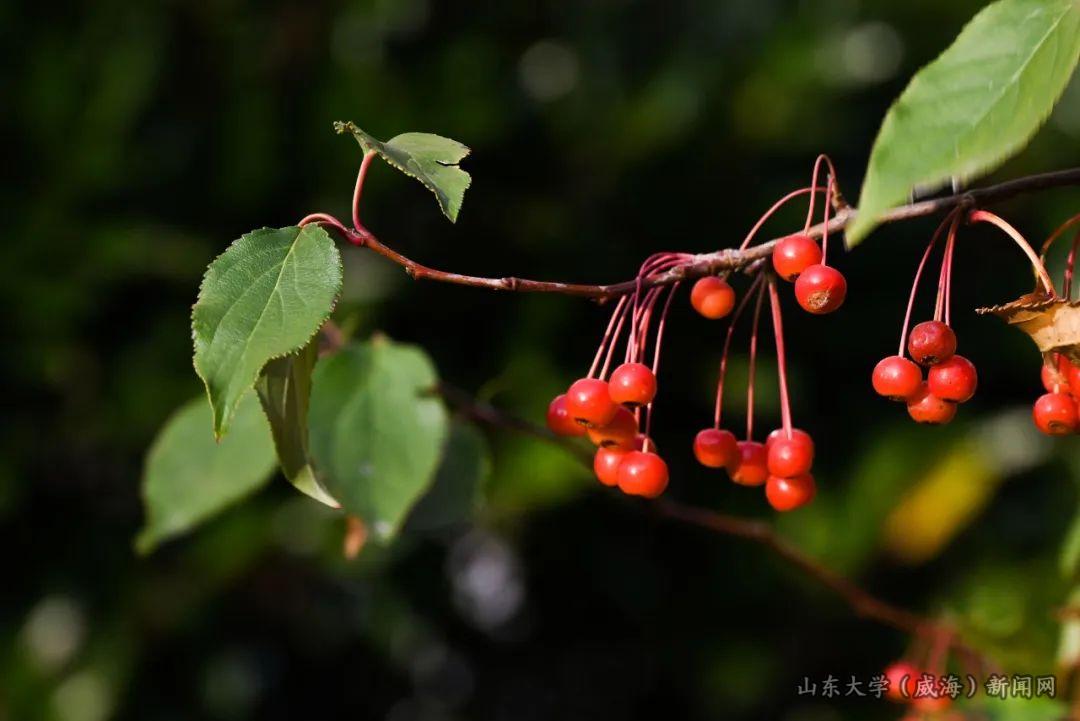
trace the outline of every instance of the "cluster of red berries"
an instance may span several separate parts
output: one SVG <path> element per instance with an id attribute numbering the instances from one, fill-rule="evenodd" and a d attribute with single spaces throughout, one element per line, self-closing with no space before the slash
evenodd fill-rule
<path id="1" fill-rule="evenodd" d="M 957 405 L 972 399 L 977 387 L 977 372 L 973 363 L 966 358 L 955 353 L 957 343 L 955 334 L 947 324 L 936 319 L 918 324 L 912 330 L 906 347 L 913 361 L 901 355 L 888 356 L 877 363 L 873 371 L 872 384 L 876 393 L 891 400 L 906 403 L 909 416 L 918 423 L 931 424 L 946 424 L 954 418 Z M 928 368 L 925 380 L 920 365 Z"/>
<path id="2" fill-rule="evenodd" d="M 690 293 L 690 304 L 704 318 L 716 320 L 735 314 L 728 329 L 721 362 L 714 427 L 699 432 L 694 442 L 695 457 L 708 468 L 725 468 L 735 484 L 764 487 L 767 500 L 776 510 L 789 511 L 808 503 L 817 492 L 811 472 L 815 446 L 808 433 L 792 426 L 787 389 L 780 307 L 775 276 L 760 272 L 736 310 L 737 295 L 725 276 L 707 276 L 696 281 Z M 657 373 L 664 322 L 678 283 L 672 285 L 657 324 L 651 367 L 643 362 L 655 307 L 666 288 L 648 286 L 647 279 L 694 259 L 685 253 L 658 253 L 645 261 L 638 272 L 636 290 L 621 297 L 613 312 L 590 371 L 550 403 L 546 419 L 550 430 L 561 436 L 587 436 L 596 446 L 593 469 L 600 482 L 632 495 L 655 498 L 664 491 L 669 481 L 667 464 L 656 452 L 649 434 L 652 406 L 657 390 Z M 799 305 L 812 314 L 832 313 L 845 302 L 846 282 L 842 274 L 826 264 L 829 201 L 825 206 L 821 246 L 809 233 L 816 194 L 824 190 L 832 201 L 838 198 L 831 162 L 822 155 L 814 165 L 812 186 L 795 191 L 775 203 L 753 227 L 740 248 L 745 249 L 768 218 L 789 200 L 809 193 L 810 201 L 804 231 L 779 240 L 772 254 L 773 267 L 779 277 L 795 283 L 795 295 Z M 758 322 L 766 287 L 769 291 L 776 342 L 783 420 L 783 427 L 771 433 L 764 444 L 753 440 L 753 391 Z M 757 297 L 750 346 L 750 376 L 747 392 L 747 440 L 738 441 L 733 433 L 720 427 L 720 409 L 727 358 L 736 321 L 750 299 Z M 623 363 L 607 373 L 624 328 L 629 328 Z M 818 186 L 818 175 L 826 163 L 830 171 L 825 189 Z"/>
<path id="3" fill-rule="evenodd" d="M 1050 355 L 1050 361 L 1042 366 L 1041 374 L 1042 384 L 1047 392 L 1036 400 L 1033 407 L 1033 421 L 1040 431 L 1048 435 L 1067 435 L 1075 433 L 1080 429 L 1080 411 L 1078 411 L 1078 395 L 1080 395 L 1080 368 L 1072 363 L 1062 354 L 1054 353 Z"/>
<path id="4" fill-rule="evenodd" d="M 972 362 L 956 353 L 957 339 L 950 325 L 950 307 L 952 260 L 960 214 L 955 212 L 947 217 L 934 234 L 917 269 L 906 312 L 897 355 L 887 357 L 878 362 L 872 373 L 872 384 L 875 392 L 888 399 L 905 403 L 910 417 L 918 423 L 938 425 L 950 422 L 956 414 L 957 405 L 966 402 L 974 396 L 978 381 L 976 368 Z M 938 239 L 945 228 L 949 229 L 940 271 L 934 319 L 920 323 L 907 334 L 918 286 L 927 261 Z M 925 380 L 920 366 L 928 368 Z M 912 360 L 904 356 L 905 347 Z"/>
<path id="5" fill-rule="evenodd" d="M 745 486 L 765 486 L 765 495 L 772 508 L 781 511 L 790 511 L 809 503 L 817 491 L 811 472 L 814 455 L 814 443 L 807 432 L 791 427 L 781 313 L 775 279 L 758 277 L 737 309 L 729 327 L 722 352 L 713 426 L 700 431 L 694 439 L 693 450 L 697 461 L 707 468 L 726 470 L 732 482 Z M 764 444 L 753 440 L 753 389 L 756 364 L 757 336 L 762 300 L 767 286 L 769 292 L 776 343 L 783 423 L 783 427 L 770 433 Z M 747 431 L 745 440 L 738 440 L 733 432 L 721 427 L 722 398 L 729 352 L 736 323 L 755 292 L 757 300 L 750 339 L 750 372 L 747 396 Z"/>
<path id="6" fill-rule="evenodd" d="M 583 378 L 574 382 L 565 394 L 557 396 L 550 404 L 547 415 L 548 426 L 555 433 L 565 436 L 587 436 L 598 447 L 594 459 L 594 472 L 602 484 L 616 486 L 626 493 L 651 498 L 659 496 L 668 484 L 668 467 L 659 455 L 649 450 L 649 441 L 639 430 L 639 420 L 632 409 L 650 404 L 656 392 L 656 377 L 645 364 L 633 362 L 620 365 L 607 381 L 596 378 Z"/>

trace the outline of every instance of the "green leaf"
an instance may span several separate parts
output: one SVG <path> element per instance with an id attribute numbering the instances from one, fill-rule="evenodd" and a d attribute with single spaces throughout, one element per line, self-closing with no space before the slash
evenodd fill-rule
<path id="1" fill-rule="evenodd" d="M 204 277 L 192 316 L 195 370 L 205 383 L 213 413 L 213 426 L 216 437 L 224 435 L 239 399 L 253 385 L 267 361 L 301 349 L 314 335 L 333 309 L 343 280 L 340 254 L 327 232 L 313 224 L 302 228 L 262 229 L 242 236 L 210 265 Z"/>
<path id="2" fill-rule="evenodd" d="M 1021 149 L 1045 120 L 1065 88 L 1080 55 L 1080 4 L 1075 0 L 999 0 L 980 11 L 941 56 L 918 72 L 887 113 L 874 143 L 855 218 L 847 229 L 848 246 L 857 245 L 878 223 L 879 216 L 889 208 L 905 201 L 913 188 L 928 189 L 940 187 L 951 178 L 967 180 L 989 171 Z"/>
<path id="3" fill-rule="evenodd" d="M 310 412 L 311 448 L 328 490 L 347 511 L 360 517 L 379 539 L 387 539 L 396 534 L 409 510 L 432 484 L 447 434 L 447 415 L 440 398 L 433 393 L 438 381 L 432 362 L 420 348 L 380 339 L 348 346 L 336 355 L 321 362 L 314 372 Z"/>
<path id="4" fill-rule="evenodd" d="M 318 339 L 316 335 L 301 351 L 269 361 L 264 368 L 256 384 L 256 390 L 265 413 L 269 421 L 279 462 L 285 476 L 300 491 L 333 508 L 339 508 L 340 504 L 327 492 L 318 478 L 309 447 L 308 414 L 312 373 L 318 358 Z"/>
<path id="5" fill-rule="evenodd" d="M 459 167 L 459 163 L 470 153 L 470 149 L 461 143 L 438 135 L 412 132 L 399 135 L 384 143 L 371 136 L 352 123 L 338 121 L 333 124 L 337 133 L 352 133 L 365 153 L 373 151 L 379 154 L 385 161 L 405 174 L 418 180 L 434 193 L 442 211 L 451 221 L 455 222 L 463 200 L 463 196 L 471 181 L 470 175 Z"/>
<path id="6" fill-rule="evenodd" d="M 253 394 L 247 394 L 239 401 L 233 421 L 233 432 L 218 443 L 210 431 L 211 411 L 202 397 L 189 401 L 170 417 L 149 450 L 144 467 L 142 490 L 147 516 L 146 524 L 135 540 L 136 549 L 141 553 L 148 553 L 165 540 L 191 529 L 265 484 L 271 476 L 275 465 L 274 447 L 266 421 Z"/>
<path id="7" fill-rule="evenodd" d="M 407 532 L 435 531 L 460 525 L 473 519 L 482 504 L 484 487 L 491 471 L 490 453 L 486 439 L 474 426 L 459 422 L 454 422 L 434 481 L 429 491 L 423 496 L 409 515 L 405 528 Z"/>

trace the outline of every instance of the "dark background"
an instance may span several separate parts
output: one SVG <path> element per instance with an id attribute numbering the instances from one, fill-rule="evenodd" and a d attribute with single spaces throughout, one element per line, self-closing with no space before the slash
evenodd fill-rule
<path id="1" fill-rule="evenodd" d="M 8 410 L 0 439 L 0 719 L 76 721 L 115 719 L 785 719 L 896 718 L 901 711 L 883 702 L 799 698 L 799 679 L 872 674 L 906 651 L 910 638 L 868 622 L 758 546 L 661 521 L 647 507 L 603 490 L 565 453 L 527 438 L 493 431 L 494 470 L 476 526 L 369 548 L 352 564 L 340 559 L 341 522 L 280 483 L 145 559 L 130 544 L 142 521 L 138 487 L 143 452 L 172 408 L 201 391 L 191 365 L 189 314 L 202 270 L 231 240 L 254 227 L 289 225 L 315 209 L 345 216 L 360 148 L 329 130 L 332 120 L 350 119 L 380 138 L 415 129 L 443 134 L 469 144 L 472 181 L 457 225 L 447 223 L 423 188 L 380 164 L 370 174 L 362 210 L 366 224 L 388 244 L 431 265 L 470 273 L 600 282 L 631 278 L 641 259 L 657 249 L 703 252 L 733 245 L 774 198 L 805 184 L 816 153 L 829 152 L 853 203 L 877 125 L 911 74 L 945 47 L 981 3 L 915 1 L 549 2 L 101 2 L 11 3 L 0 8 L 4 232 L 0 289 L 8 343 L 0 358 Z M 962 351 L 979 366 L 981 391 L 947 428 L 922 428 L 869 390 L 869 370 L 894 348 L 911 275 L 934 221 L 880 229 L 854 253 L 830 255 L 849 280 L 848 304 L 833 317 L 809 318 L 785 295 L 795 419 L 817 438 L 819 499 L 776 525 L 799 546 L 890 600 L 951 620 L 1011 671 L 1050 673 L 1060 628 L 1053 614 L 1071 591 L 1056 562 L 1076 507 L 1077 440 L 1041 440 L 1027 418 L 1039 387 L 1039 356 L 1026 338 L 969 309 L 1010 299 L 1030 288 L 1030 274 L 1016 248 L 990 231 L 964 229 L 957 253 L 953 313 Z M 397 267 L 362 251 L 346 248 L 346 292 L 338 317 L 361 338 L 375 330 L 427 347 L 445 380 L 540 423 L 548 400 L 586 370 L 606 316 L 590 302 L 555 296 L 501 294 L 409 280 Z M 653 432 L 673 471 L 670 497 L 742 515 L 773 518 L 761 497 L 695 465 L 689 449 L 694 432 L 708 423 L 723 325 L 694 317 L 684 299 L 673 309 Z M 1080 159 L 1080 88 L 1073 86 L 1034 143 L 995 178 L 1072 166 Z M 997 207 L 1036 241 L 1076 210 L 1076 192 L 1059 189 Z M 760 409 L 765 430 L 778 424 L 771 344 L 766 342 Z M 729 419 L 741 424 L 745 345 L 734 364 Z M 771 236 L 797 228 L 803 211 L 797 207 L 768 227 Z"/>

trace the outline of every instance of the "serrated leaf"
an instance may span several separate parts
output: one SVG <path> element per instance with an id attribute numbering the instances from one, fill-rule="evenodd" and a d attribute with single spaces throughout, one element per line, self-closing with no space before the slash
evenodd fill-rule
<path id="1" fill-rule="evenodd" d="M 213 413 L 213 429 L 218 438 L 225 434 L 238 400 L 249 390 L 268 361 L 301 349 L 314 335 L 333 309 L 343 281 L 340 254 L 327 232 L 313 224 L 302 228 L 262 229 L 242 236 L 210 265 L 204 277 L 192 316 L 195 370 L 205 383 Z"/>
<path id="2" fill-rule="evenodd" d="M 318 336 L 314 336 L 301 351 L 269 361 L 256 382 L 256 390 L 264 412 L 269 422 L 279 462 L 286 478 L 300 491 L 332 508 L 339 508 L 340 504 L 328 493 L 319 480 L 309 446 L 308 415 L 312 373 L 318 358 Z"/>
<path id="3" fill-rule="evenodd" d="M 252 392 L 243 397 L 237 407 L 229 436 L 217 443 L 210 428 L 211 410 L 201 396 L 183 406 L 170 417 L 151 446 L 145 462 L 141 488 L 147 517 L 145 526 L 136 539 L 136 549 L 141 553 L 148 553 L 165 540 L 188 531 L 265 484 L 271 478 L 275 465 L 274 447 L 266 421 Z"/>
<path id="4" fill-rule="evenodd" d="M 463 200 L 463 196 L 472 181 L 470 175 L 459 167 L 459 163 L 470 153 L 470 149 L 457 141 L 434 134 L 413 132 L 401 134 L 384 143 L 368 134 L 352 123 L 339 121 L 333 125 L 337 133 L 352 133 L 365 152 L 374 151 L 388 163 L 407 175 L 416 179 L 433 192 L 442 211 L 451 221 L 455 222 Z"/>
<path id="5" fill-rule="evenodd" d="M 473 426 L 460 422 L 454 422 L 433 483 L 430 489 L 419 501 L 409 515 L 405 528 L 407 532 L 422 532 L 442 530 L 466 523 L 473 519 L 482 504 L 484 486 L 491 471 L 491 459 L 487 441 L 483 434 Z"/>
<path id="6" fill-rule="evenodd" d="M 448 430 L 447 414 L 440 398 L 434 393 L 437 383 L 436 371 L 426 354 L 419 347 L 399 344 L 382 338 L 349 346 L 319 364 L 314 373 L 310 415 L 311 449 L 327 489 L 349 513 L 359 516 L 378 538 L 387 539 L 396 534 L 410 509 L 433 482 Z"/>
<path id="7" fill-rule="evenodd" d="M 846 230 L 848 246 L 855 246 L 877 225 L 880 213 L 906 200 L 913 188 L 928 190 L 940 187 L 953 178 L 968 180 L 989 171 L 1025 146 L 1061 96 L 1080 55 L 1080 6 L 1076 0 L 997 0 L 978 13 L 942 55 L 918 72 L 889 110 L 874 143 L 855 218 Z"/>

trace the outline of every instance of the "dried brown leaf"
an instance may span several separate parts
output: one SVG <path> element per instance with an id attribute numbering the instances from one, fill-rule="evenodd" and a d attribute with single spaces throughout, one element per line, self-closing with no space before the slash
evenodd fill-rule
<path id="1" fill-rule="evenodd" d="M 1043 354 L 1062 353 L 1074 363 L 1080 364 L 1080 301 L 1071 301 L 1041 293 L 1030 293 L 1003 305 L 977 309 L 977 313 L 994 315 L 1029 335 Z"/>

